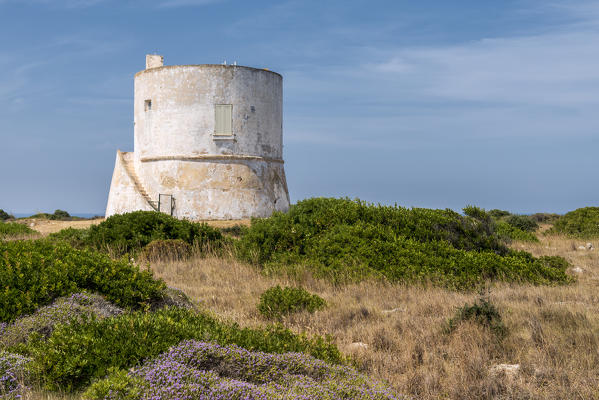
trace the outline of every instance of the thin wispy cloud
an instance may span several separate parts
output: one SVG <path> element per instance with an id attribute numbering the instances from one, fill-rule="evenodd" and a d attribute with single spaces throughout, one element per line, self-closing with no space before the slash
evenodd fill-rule
<path id="1" fill-rule="evenodd" d="M 158 4 L 158 8 L 173 8 L 184 7 L 205 6 L 225 1 L 227 0 L 167 0 L 169 1 L 164 1 Z"/>
<path id="2" fill-rule="evenodd" d="M 13 4 L 43 5 L 55 7 L 74 8 L 83 8 L 93 6 L 110 1 L 108 0 L 0 0 L 0 5 L 12 3 Z"/>

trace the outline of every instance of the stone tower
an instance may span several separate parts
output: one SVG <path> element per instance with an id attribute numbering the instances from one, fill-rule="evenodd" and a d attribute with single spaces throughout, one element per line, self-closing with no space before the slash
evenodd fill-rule
<path id="1" fill-rule="evenodd" d="M 198 65 L 164 66 L 162 56 L 148 55 L 146 59 L 146 69 L 135 74 L 134 115 L 134 152 L 118 151 L 107 205 L 106 216 L 138 210 L 158 210 L 180 218 L 195 220 L 222 219 L 240 219 L 252 217 L 267 217 L 274 211 L 286 211 L 290 205 L 282 157 L 282 76 L 267 70 L 234 65 Z"/>

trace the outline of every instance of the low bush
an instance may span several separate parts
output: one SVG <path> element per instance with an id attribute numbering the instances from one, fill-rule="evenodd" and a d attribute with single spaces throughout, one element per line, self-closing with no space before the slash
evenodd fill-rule
<path id="1" fill-rule="evenodd" d="M 276 319 L 288 314 L 305 310 L 311 313 L 323 309 L 326 305 L 325 300 L 318 296 L 309 292 L 302 288 L 287 287 L 282 288 L 278 285 L 267 289 L 260 297 L 260 301 L 257 307 L 260 313 L 267 318 Z"/>
<path id="2" fill-rule="evenodd" d="M 32 313 L 39 307 L 50 303 L 56 298 L 85 290 L 102 294 L 111 302 L 122 307 L 141 307 L 161 297 L 165 286 L 163 282 L 153 278 L 151 271 L 140 271 L 138 267 L 125 260 L 112 260 L 106 255 L 91 250 L 77 250 L 64 243 L 55 243 L 45 240 L 0 242 L 0 280 L 2 287 L 0 294 L 0 321 L 11 321 L 22 315 Z"/>
<path id="3" fill-rule="evenodd" d="M 73 390 L 84 386 L 94 379 L 103 378 L 112 369 L 117 368 L 122 369 L 129 368 L 157 355 L 186 339 L 192 339 L 215 342 L 221 345 L 235 344 L 246 349 L 273 353 L 304 352 L 320 359 L 331 362 L 341 362 L 342 358 L 337 348 L 327 340 L 319 337 L 310 339 L 302 335 L 297 335 L 280 326 L 258 329 L 241 328 L 235 324 L 227 324 L 219 321 L 207 314 L 179 308 L 166 308 L 152 313 L 134 312 L 100 320 L 92 318 L 86 321 L 74 321 L 70 324 L 57 327 L 46 341 L 40 340 L 29 340 L 29 353 L 34 359 L 33 367 L 36 373 L 49 389 L 58 389 Z"/>
<path id="4" fill-rule="evenodd" d="M 495 226 L 495 230 L 496 234 L 500 237 L 506 238 L 506 241 L 510 241 L 513 240 L 517 241 L 534 242 L 540 242 L 536 235 L 532 232 L 522 230 L 512 225 L 505 221 L 498 221 Z"/>
<path id="5" fill-rule="evenodd" d="M 72 217 L 68 212 L 63 210 L 57 209 L 53 214 L 47 213 L 38 213 L 26 218 L 39 219 L 58 220 L 63 221 L 80 220 L 84 218 Z"/>
<path id="6" fill-rule="evenodd" d="M 575 210 L 568 213 L 558 219 L 547 233 L 562 234 L 582 238 L 592 238 L 599 237 L 599 207 L 587 207 Z"/>
<path id="7" fill-rule="evenodd" d="M 14 217 L 6 212 L 2 209 L 0 209 L 0 221 L 4 221 L 10 219 L 14 219 Z"/>
<path id="8" fill-rule="evenodd" d="M 85 239 L 86 244 L 100 250 L 105 250 L 109 248 L 118 253 L 122 254 L 134 251 L 142 248 L 154 240 L 179 239 L 191 245 L 197 246 L 201 249 L 209 248 L 218 249 L 223 243 L 223 237 L 220 231 L 203 223 L 194 223 L 184 220 L 179 220 L 166 214 L 152 211 L 137 211 L 129 213 L 111 216 L 102 223 L 90 227 Z"/>
<path id="9" fill-rule="evenodd" d="M 187 258 L 191 255 L 192 249 L 191 245 L 180 239 L 159 239 L 151 242 L 142 249 L 141 256 L 148 261 L 172 261 L 183 260 Z"/>
<path id="10" fill-rule="evenodd" d="M 488 214 L 494 218 L 498 219 L 504 217 L 510 216 L 511 214 L 509 211 L 497 209 L 493 209 L 488 211 Z"/>
<path id="11" fill-rule="evenodd" d="M 494 221 L 483 210 L 473 207 L 465 209 L 474 217 L 462 216 L 450 210 L 408 209 L 370 205 L 357 201 L 330 199 L 310 199 L 295 204 L 287 214 L 275 213 L 270 219 L 252 219 L 252 226 L 237 243 L 237 255 L 242 259 L 260 265 L 266 273 L 284 271 L 294 274 L 308 268 L 315 276 L 325 278 L 337 283 L 356 281 L 371 277 L 383 278 L 392 282 L 428 282 L 455 289 L 473 289 L 488 280 L 497 280 L 540 284 L 563 283 L 570 281 L 563 268 L 535 258 L 531 254 L 508 250 L 502 239 L 494 231 Z"/>
<path id="12" fill-rule="evenodd" d="M 76 248 L 81 249 L 85 247 L 88 241 L 89 229 L 83 229 L 67 228 L 54 233 L 48 235 L 47 239 L 53 242 L 64 242 Z"/>
<path id="13" fill-rule="evenodd" d="M 304 399 L 325 400 L 332 399 L 387 400 L 400 398 L 390 387 L 367 377 L 350 368 L 326 363 L 303 354 L 289 353 L 280 355 L 246 350 L 234 345 L 226 346 L 196 341 L 185 341 L 154 359 L 128 372 L 123 370 L 113 371 L 108 378 L 94 383 L 83 396 L 89 399 L 117 398 L 122 399 L 140 398 L 157 400 L 184 399 Z"/>
<path id="14" fill-rule="evenodd" d="M 0 222 L 0 238 L 5 237 L 15 237 L 27 235 L 34 235 L 39 233 L 31 229 L 27 226 L 23 224 L 14 222 L 3 222 L 5 223 Z"/>
<path id="15" fill-rule="evenodd" d="M 537 213 L 530 215 L 530 219 L 531 218 L 538 223 L 545 223 L 552 224 L 560 218 L 560 214 L 550 213 Z"/>
<path id="16" fill-rule="evenodd" d="M 481 298 L 471 305 L 467 304 L 457 310 L 455 316 L 449 320 L 446 328 L 446 332 L 449 333 L 453 332 L 462 321 L 472 321 L 492 331 L 498 338 L 502 338 L 506 335 L 507 331 L 500 314 L 496 307 L 486 298 Z"/>
<path id="17" fill-rule="evenodd" d="M 0 348 L 6 348 L 16 346 L 23 343 L 26 343 L 32 334 L 38 334 L 44 337 L 48 337 L 57 325 L 69 323 L 72 319 L 79 319 L 93 315 L 99 318 L 103 318 L 121 314 L 123 310 L 106 301 L 103 297 L 96 294 L 76 293 L 69 296 L 59 298 L 49 305 L 36 310 L 33 314 L 21 317 L 11 323 L 6 325 L 0 332 Z"/>
<path id="18" fill-rule="evenodd" d="M 507 223 L 513 227 L 525 232 L 534 232 L 539 228 L 538 223 L 534 219 L 529 216 L 523 215 L 510 215 L 506 220 Z"/>

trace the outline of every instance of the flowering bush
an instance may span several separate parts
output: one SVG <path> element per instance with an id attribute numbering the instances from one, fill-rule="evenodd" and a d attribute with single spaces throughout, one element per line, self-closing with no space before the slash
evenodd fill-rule
<path id="1" fill-rule="evenodd" d="M 39 309 L 31 315 L 21 317 L 10 324 L 0 324 L 0 345 L 7 347 L 13 346 L 26 342 L 32 333 L 37 333 L 47 338 L 52 332 L 55 326 L 67 323 L 74 319 L 79 319 L 92 316 L 103 318 L 120 314 L 123 310 L 106 301 L 103 297 L 95 294 L 77 293 L 66 297 L 59 298 L 50 305 L 43 307 Z"/>
<path id="2" fill-rule="evenodd" d="M 273 354 L 249 351 L 234 345 L 227 346 L 190 340 L 183 342 L 131 372 L 115 371 L 107 378 L 92 385 L 83 396 L 89 399 L 141 399 L 145 400 L 178 399 L 265 399 L 299 399 L 346 399 L 369 400 L 400 399 L 390 388 L 365 376 L 346 366 L 332 365 L 304 354 L 298 353 Z"/>
<path id="3" fill-rule="evenodd" d="M 250 329 L 222 322 L 207 314 L 188 309 L 174 308 L 167 308 L 152 312 L 141 312 L 125 313 L 118 316 L 104 319 L 74 320 L 68 325 L 59 325 L 46 341 L 37 340 L 28 342 L 27 350 L 34 359 L 34 367 L 49 390 L 73 390 L 86 386 L 92 380 L 104 377 L 111 368 L 127 368 L 137 365 L 147 359 L 155 357 L 184 340 L 189 339 L 212 341 L 224 345 L 235 344 L 247 349 L 276 353 L 293 352 L 304 352 L 330 362 L 339 362 L 343 359 L 337 347 L 321 337 L 308 338 L 303 335 L 298 335 L 280 326 Z"/>
<path id="4" fill-rule="evenodd" d="M 27 367 L 31 360 L 18 354 L 13 354 L 2 351 L 0 353 L 0 399 L 20 399 L 22 393 L 25 389 L 24 383 L 26 379 Z"/>

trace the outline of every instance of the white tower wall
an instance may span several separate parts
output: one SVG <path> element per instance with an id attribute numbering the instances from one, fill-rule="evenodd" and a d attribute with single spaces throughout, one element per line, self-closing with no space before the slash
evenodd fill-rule
<path id="1" fill-rule="evenodd" d="M 155 63 L 156 56 L 151 57 L 145 70 L 135 75 L 134 121 L 134 154 L 124 153 L 117 159 L 106 215 L 142 209 L 139 202 L 155 207 L 159 194 L 173 195 L 174 201 L 173 215 L 181 218 L 198 219 L 236 219 L 269 216 L 274 210 L 285 211 L 290 207 L 282 156 L 282 76 L 269 71 L 239 66 L 212 65 L 162 66 L 162 59 Z M 231 122 L 231 134 L 216 135 L 216 107 L 220 105 L 232 105 Z"/>

